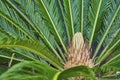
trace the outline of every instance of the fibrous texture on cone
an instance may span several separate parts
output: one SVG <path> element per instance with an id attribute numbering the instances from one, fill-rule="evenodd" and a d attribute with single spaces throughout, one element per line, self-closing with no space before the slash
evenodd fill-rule
<path id="1" fill-rule="evenodd" d="M 91 58 L 90 57 L 91 54 L 87 41 L 84 40 L 82 33 L 78 32 L 80 33 L 76 33 L 73 37 L 72 40 L 69 45 L 69 49 L 67 50 L 69 50 L 66 63 L 65 63 L 64 67 L 65 69 L 77 66 L 84 65 L 82 66 L 87 66 L 91 68 L 92 68 L 94 64 L 93 63 Z M 79 78 L 75 80 L 81 80 L 80 77 L 76 77 Z"/>

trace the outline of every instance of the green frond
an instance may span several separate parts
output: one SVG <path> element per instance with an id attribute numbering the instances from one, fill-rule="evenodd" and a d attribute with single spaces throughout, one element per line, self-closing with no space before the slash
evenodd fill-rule
<path id="1" fill-rule="evenodd" d="M 83 32 L 83 12 L 84 4 L 84 0 L 73 0 L 69 1 L 71 2 L 71 8 L 73 19 L 74 31 L 77 32 L 81 32 L 79 31 Z M 78 5 L 78 3 L 79 3 L 79 4 Z M 67 12 L 67 11 L 66 10 L 66 12 Z"/>
<path id="2" fill-rule="evenodd" d="M 56 26 L 57 26 L 54 21 L 53 17 L 50 15 L 54 15 L 49 13 L 51 12 L 49 12 L 47 7 L 48 6 L 46 6 L 44 1 L 40 0 L 38 0 L 38 3 L 39 9 L 43 18 L 47 21 L 47 24 L 46 25 L 50 28 L 51 34 L 52 32 L 54 36 L 57 40 L 58 41 L 60 42 L 66 54 L 67 52 L 67 50 L 65 45 L 61 37 L 59 32 L 58 31 Z M 54 4 L 55 4 L 55 3 L 54 2 Z"/>
<path id="3" fill-rule="evenodd" d="M 120 0 L 0 0 L 0 66 L 0 79 L 3 80 L 39 80 L 37 79 L 44 80 L 56 80 L 69 79 L 73 80 L 77 78 L 82 76 L 91 80 L 96 80 L 96 78 L 105 80 L 106 79 L 120 79 L 120 74 L 118 74 L 120 70 L 120 64 L 119 66 L 120 60 L 120 22 Z M 93 60 L 94 67 L 91 69 L 85 66 L 78 66 L 67 69 L 63 68 L 64 64 L 67 58 L 70 44 L 72 38 L 76 32 L 81 32 L 84 38 L 84 40 L 88 41 L 89 45 L 90 53 L 91 53 L 89 57 Z M 7 67 L 11 62 L 14 67 Z M 5 70 L 1 70 L 6 66 Z M 77 52 L 74 50 L 73 48 L 73 52 Z M 84 58 L 82 57 L 78 59 Z"/>
<path id="4" fill-rule="evenodd" d="M 39 23 L 40 22 L 36 22 L 40 24 L 39 26 L 42 26 L 40 27 L 36 26 L 33 22 L 35 21 L 32 22 L 30 18 L 25 15 L 26 14 L 22 12 L 15 4 L 10 1 L 7 1 L 8 5 L 10 5 L 10 6 L 14 8 L 12 9 L 16 9 L 15 10 L 18 14 L 19 15 L 23 17 L 21 18 L 27 22 L 25 23 L 28 23 L 31 27 L 30 28 L 32 29 L 26 29 L 29 30 L 35 29 L 29 34 L 31 35 L 35 36 L 34 37 L 30 39 L 35 39 L 36 41 L 35 37 L 39 39 L 39 36 L 47 47 L 48 45 L 50 49 L 58 56 L 62 63 L 63 61 L 56 50 L 55 50 L 53 46 L 55 45 L 53 45 L 54 43 L 53 44 L 54 40 L 53 36 L 51 36 L 48 30 L 49 29 L 44 28 L 43 29 L 44 25 L 40 19 L 41 19 L 42 18 L 38 17 L 39 19 L 37 19 L 41 22 Z M 29 3 L 27 7 L 29 7 L 30 4 L 32 4 L 34 8 L 35 3 L 34 6 L 32 3 Z M 15 2 L 21 4 L 19 2 L 15 1 Z M 38 15 L 36 14 L 36 16 L 40 16 Z M 25 4 L 24 7 L 26 7 Z M 20 28 L 19 25 L 18 28 Z M 25 2 L 27 2 L 26 0 Z M 9 21 L 11 21 L 10 19 Z M 45 34 L 46 32 L 46 36 Z M 33 14 L 34 16 L 34 13 Z"/>
<path id="5" fill-rule="evenodd" d="M 71 1 L 69 0 L 65 0 L 64 2 L 63 0 L 63 5 L 64 15 L 62 16 L 65 16 L 65 21 L 67 29 L 67 30 L 69 33 L 70 39 L 73 37 L 74 33 L 74 29 L 73 18 L 73 14 L 71 5 Z"/>
<path id="6" fill-rule="evenodd" d="M 104 55 L 100 58 L 100 63 L 102 61 L 111 54 L 112 50 L 115 49 L 119 44 L 120 46 L 120 38 L 114 45 L 109 48 L 111 49 L 108 49 Z"/>
<path id="7" fill-rule="evenodd" d="M 107 51 L 108 48 L 113 46 L 117 41 L 118 43 L 118 41 L 120 38 L 119 34 L 120 32 L 119 24 L 120 24 L 119 22 L 120 18 L 120 13 L 119 15 L 120 11 L 119 6 L 120 8 L 119 4 L 115 4 L 114 0 L 112 3 L 113 4 L 111 5 L 115 7 L 111 7 L 108 9 L 108 14 L 107 15 L 109 16 L 106 16 L 105 21 L 105 23 L 104 23 L 106 27 L 106 29 L 105 30 L 109 29 L 108 31 L 103 31 L 101 32 L 104 34 L 101 34 L 105 37 L 103 38 L 102 38 L 100 43 L 99 44 L 99 49 L 101 45 L 104 44 L 104 46 L 105 46 L 103 50 L 98 58 L 97 62 L 101 60 L 100 59 L 102 60 L 101 56 L 102 57 L 105 53 L 107 55 L 105 51 Z M 111 22 L 110 24 L 110 19 L 111 21 L 114 17 L 112 16 L 115 15 L 115 11 L 117 14 L 115 19 L 112 24 Z M 98 46 L 97 49 L 95 50 L 98 50 Z M 120 3 L 119 0 L 118 3 Z M 109 25 L 108 23 L 109 21 Z M 110 27 L 110 29 L 108 28 Z M 97 54 L 97 51 L 96 52 Z"/>
<path id="8" fill-rule="evenodd" d="M 109 6 L 111 2 L 111 0 L 102 0 L 100 8 L 99 9 L 99 13 L 97 17 L 98 5 L 100 5 L 100 2 L 101 0 L 92 0 L 89 2 L 90 4 L 88 15 L 89 22 L 87 23 L 88 25 L 87 29 L 88 27 L 87 31 L 89 31 L 89 33 L 87 35 L 89 40 L 91 35 L 91 41 L 90 43 L 92 46 L 92 43 L 91 43 L 92 42 L 94 42 L 96 38 L 97 38 L 100 33 L 100 29 L 101 30 L 104 28 L 103 23 L 104 22 L 103 19 Z M 93 36 L 93 40 L 92 40 L 92 36 Z M 95 19 L 96 17 L 97 21 Z M 93 32 L 93 35 L 92 34 Z"/>
<path id="9" fill-rule="evenodd" d="M 60 71 L 58 71 L 47 65 L 43 63 L 39 62 L 25 61 L 23 62 L 22 62 L 14 66 L 6 72 L 1 75 L 0 78 L 2 80 L 15 80 L 13 79 L 20 80 L 27 80 L 25 79 L 34 80 L 38 79 L 45 80 L 53 80 L 54 75 L 59 72 Z"/>
<path id="10" fill-rule="evenodd" d="M 103 74 L 101 74 L 101 79 L 103 76 L 103 80 L 104 78 L 108 79 L 105 77 L 109 77 L 110 79 L 110 75 L 112 77 L 113 75 L 115 80 L 115 74 L 117 79 L 118 74 L 116 73 L 120 71 L 120 70 L 119 66 L 120 68 L 119 62 L 120 64 L 120 59 L 119 61 L 120 56 L 119 52 L 120 50 L 117 50 L 117 51 L 113 53 L 108 57 L 107 58 L 104 62 L 104 63 L 100 65 L 102 66 L 98 66 L 98 67 L 100 71 L 98 72 L 103 72 Z M 111 77 L 111 79 L 112 79 L 112 78 Z"/>
<path id="11" fill-rule="evenodd" d="M 10 38 L 12 39 L 7 38 L 9 39 L 3 38 L 5 39 L 1 40 L 0 44 L 0 48 L 4 48 L 8 47 L 19 48 L 23 49 L 28 50 L 41 57 L 42 58 L 43 58 L 47 61 L 48 61 L 55 66 L 60 69 L 62 69 L 62 68 L 61 66 L 60 68 L 61 64 L 58 60 L 59 59 L 54 58 L 56 57 L 50 52 L 52 51 L 50 51 L 45 47 L 37 42 L 30 40 L 16 39 Z"/>
<path id="12" fill-rule="evenodd" d="M 107 73 L 114 72 L 114 73 L 118 71 L 120 71 L 120 67 L 119 69 L 120 64 L 119 66 L 120 60 L 119 62 L 120 55 L 118 55 L 114 57 L 110 60 L 104 64 L 100 67 L 102 71 Z"/>
<path id="13" fill-rule="evenodd" d="M 8 53 L 14 53 L 18 56 L 22 56 L 22 59 L 27 60 L 25 59 L 30 60 L 36 60 L 35 57 L 34 55 L 33 57 L 33 54 L 31 52 L 23 50 L 24 49 L 20 50 L 22 49 L 12 48 L 7 48 L 5 49 L 0 49 L 0 55 L 1 57 L 10 58 L 12 56 Z M 0 41 L 5 38 L 11 38 L 9 37 L 14 38 L 15 38 L 17 37 L 10 34 L 3 30 L 0 30 L 0 36 L 1 34 Z M 10 51 L 8 52 L 5 51 Z M 4 52 L 3 53 L 3 51 L 4 51 Z M 9 54 L 9 55 L 8 56 L 8 54 Z M 23 56 L 24 56 L 24 57 L 23 58 Z M 17 58 L 18 58 L 18 57 L 17 56 Z"/>
<path id="14" fill-rule="evenodd" d="M 12 35 L 5 31 L 1 29 L 0 30 L 0 37 L 1 35 L 0 40 L 6 37 L 12 37 Z"/>
<path id="15" fill-rule="evenodd" d="M 11 57 L 12 56 L 4 55 L 2 54 L 1 56 L 1 50 L 0 52 L 0 57 L 2 58 L 9 59 L 10 61 Z M 12 59 L 19 62 L 24 61 L 26 61 L 18 58 L 14 58 Z"/>
<path id="16" fill-rule="evenodd" d="M 108 65 L 113 63 L 116 64 L 115 62 L 118 62 L 120 57 L 120 56 L 119 52 L 118 55 L 114 56 L 114 57 L 104 64 L 105 65 L 107 65 L 108 63 Z M 116 66 L 115 65 L 115 67 L 116 67 Z M 118 68 L 119 68 L 119 67 L 118 66 Z"/>
<path id="17" fill-rule="evenodd" d="M 105 33 L 104 34 L 102 37 L 102 38 L 99 43 L 94 53 L 94 56 L 93 57 L 94 59 L 99 50 L 103 42 L 108 34 L 109 31 L 114 21 L 117 16 L 120 9 L 120 5 L 119 4 L 113 12 L 114 13 L 111 19 L 111 21 L 110 21 Z"/>
<path id="18" fill-rule="evenodd" d="M 60 0 L 58 0 L 58 2 L 59 8 L 61 12 L 61 16 L 64 24 L 63 26 L 65 27 L 66 37 L 67 35 L 67 39 L 70 43 L 70 36 L 67 24 L 65 20 L 65 18 L 63 6 Z"/>
<path id="19" fill-rule="evenodd" d="M 102 60 L 102 56 L 107 53 L 104 52 L 107 51 L 108 48 L 113 41 L 120 31 L 120 29 L 118 29 L 114 35 L 113 36 L 113 37 L 110 42 L 106 45 L 104 49 L 98 58 L 97 61 L 100 62 L 99 60 Z"/>
<path id="20" fill-rule="evenodd" d="M 91 47 L 93 40 L 93 38 L 94 36 L 97 23 L 100 10 L 102 2 L 102 0 L 99 0 L 99 2 L 97 8 L 96 15 L 94 20 L 92 32 L 91 37 L 89 43 L 89 47 Z M 95 1 L 94 0 L 94 2 L 95 2 Z M 96 0 L 96 2 L 97 2 L 97 1 Z"/>
<path id="21" fill-rule="evenodd" d="M 76 66 L 78 67 L 73 67 L 65 70 L 60 73 L 58 77 L 58 80 L 67 79 L 67 78 L 80 76 L 91 79 L 91 80 L 95 80 L 95 75 L 91 68 L 89 68 L 85 66 Z"/>
<path id="22" fill-rule="evenodd" d="M 102 80 L 117 80 L 118 79 L 119 80 L 120 78 L 120 74 L 116 72 L 117 73 L 111 74 L 113 75 L 104 76 L 101 78 L 99 79 Z"/>
<path id="23" fill-rule="evenodd" d="M 17 29 L 23 32 L 23 33 L 31 39 L 32 39 L 32 38 L 29 33 L 28 33 L 21 27 L 11 19 L 6 15 L 0 11 L 0 16 L 1 16 L 5 19 L 12 24 L 17 28 L 19 28 Z"/>

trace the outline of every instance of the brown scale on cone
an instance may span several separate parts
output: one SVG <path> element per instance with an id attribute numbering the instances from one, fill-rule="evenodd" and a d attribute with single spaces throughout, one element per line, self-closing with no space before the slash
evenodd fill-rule
<path id="1" fill-rule="evenodd" d="M 94 66 L 92 59 L 90 57 L 91 52 L 90 51 L 87 41 L 85 41 L 82 35 L 82 33 L 78 32 L 80 33 L 76 33 L 73 37 L 72 40 L 69 45 L 70 46 L 68 50 L 69 50 L 66 63 L 65 63 L 64 67 L 65 69 L 77 66 L 84 65 L 82 66 L 87 66 L 91 68 Z M 76 77 L 76 79 L 74 80 L 82 80 L 82 78 L 80 77 Z"/>

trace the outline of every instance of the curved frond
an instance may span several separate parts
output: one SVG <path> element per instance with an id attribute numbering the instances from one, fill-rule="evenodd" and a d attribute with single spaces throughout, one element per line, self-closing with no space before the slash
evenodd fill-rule
<path id="1" fill-rule="evenodd" d="M 13 79 L 20 80 L 29 80 L 27 79 L 32 80 L 37 80 L 35 79 L 39 80 L 37 79 L 44 80 L 53 80 L 53 77 L 60 71 L 58 71 L 47 65 L 43 63 L 39 62 L 27 61 L 23 61 L 25 62 L 22 62 L 14 66 L 6 72 L 1 75 L 0 78 L 2 80 L 15 80 Z"/>
<path id="2" fill-rule="evenodd" d="M 4 48 L 8 47 L 19 48 L 23 49 L 28 50 L 41 57 L 42 58 L 43 58 L 48 61 L 55 66 L 60 69 L 62 69 L 62 68 L 61 66 L 60 68 L 61 64 L 55 57 L 51 52 L 52 51 L 50 51 L 45 47 L 37 42 L 35 42 L 31 40 L 16 39 L 10 38 L 12 39 L 7 38 L 9 39 L 5 38 L 2 40 L 1 40 L 0 44 L 0 48 Z"/>
<path id="3" fill-rule="evenodd" d="M 51 36 L 48 30 L 45 29 L 47 28 L 43 28 L 41 29 L 33 23 L 35 21 L 32 22 L 30 18 L 29 20 L 29 17 L 25 15 L 26 14 L 22 12 L 19 8 L 19 6 L 18 8 L 15 4 L 8 0 L 7 2 L 9 6 L 11 6 L 14 10 L 15 8 L 15 10 L 18 14 L 18 15 L 22 16 L 23 21 L 24 21 L 30 25 L 31 27 L 29 28 L 33 28 L 31 30 L 33 29 L 34 29 L 29 35 L 27 34 L 28 33 L 24 34 L 30 36 L 31 39 L 35 39 L 36 41 L 36 36 L 38 38 L 39 36 L 47 47 L 48 45 L 50 49 L 54 52 L 56 56 L 58 56 L 62 63 L 63 61 L 58 53 L 54 48 L 53 45 L 54 45 L 53 41 L 54 43 L 53 39 L 54 40 L 53 36 Z M 21 28 L 20 26 L 10 19 L 7 17 L 9 16 L 5 17 L 5 19 L 6 19 L 11 22 L 13 22 L 10 24 L 14 24 L 18 29 L 22 30 L 23 34 L 24 33 L 27 32 Z M 39 18 L 40 22 L 40 26 L 43 27 L 44 27 L 44 26 L 40 19 L 41 19 L 39 16 L 40 20 Z M 29 32 L 30 30 L 30 29 L 27 29 Z M 33 6 L 34 8 L 35 3 Z M 16 3 L 18 2 L 16 1 L 15 1 Z M 44 34 L 45 32 L 46 34 L 47 35 Z M 34 37 L 32 37 L 33 34 Z M 32 4 L 31 2 L 30 4 Z M 3 13 L 2 15 L 4 15 Z M 24 27 L 26 27 L 25 25 Z M 51 40 L 48 40 L 49 39 Z"/>
<path id="4" fill-rule="evenodd" d="M 65 70 L 60 73 L 58 77 L 58 80 L 66 79 L 72 77 L 76 77 L 80 76 L 94 80 L 95 80 L 95 75 L 93 71 L 91 71 L 93 70 L 85 66 L 76 66 L 78 67 L 73 67 Z"/>

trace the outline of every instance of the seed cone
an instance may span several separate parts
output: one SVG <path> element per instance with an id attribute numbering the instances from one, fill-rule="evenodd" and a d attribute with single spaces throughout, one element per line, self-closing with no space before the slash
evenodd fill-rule
<path id="1" fill-rule="evenodd" d="M 91 53 L 89 48 L 88 45 L 87 41 L 85 41 L 82 35 L 82 33 L 78 32 L 80 33 L 76 33 L 73 37 L 72 40 L 69 45 L 69 49 L 67 50 L 69 50 L 66 63 L 65 63 L 64 67 L 65 69 L 77 66 L 84 65 L 82 66 L 87 66 L 91 68 L 92 68 L 94 64 L 93 63 L 91 58 L 90 60 L 90 55 Z M 76 79 L 74 80 L 81 80 L 84 78 L 82 77 L 76 77 Z"/>

